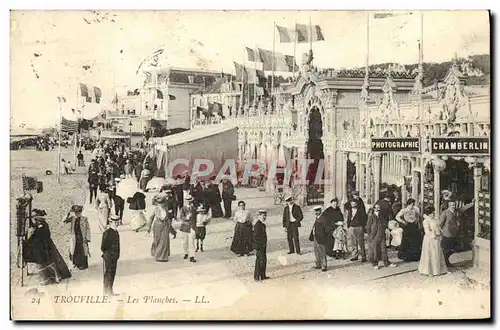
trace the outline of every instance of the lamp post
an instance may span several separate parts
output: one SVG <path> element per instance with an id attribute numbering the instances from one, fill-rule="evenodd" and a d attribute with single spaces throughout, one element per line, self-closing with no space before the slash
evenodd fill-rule
<path id="1" fill-rule="evenodd" d="M 133 126 L 131 119 L 129 122 L 129 135 L 130 139 L 129 150 L 130 152 L 132 148 L 132 124 Z"/>

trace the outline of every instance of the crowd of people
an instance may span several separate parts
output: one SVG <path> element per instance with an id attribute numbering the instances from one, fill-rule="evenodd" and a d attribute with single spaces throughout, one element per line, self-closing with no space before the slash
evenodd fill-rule
<path id="1" fill-rule="evenodd" d="M 213 176 L 207 181 L 185 172 L 162 186 L 153 199 L 153 212 L 149 218 L 145 217 L 147 184 L 157 173 L 154 162 L 145 152 L 128 152 L 117 143 L 103 143 L 96 146 L 88 171 L 90 202 L 98 209 L 98 225 L 103 235 L 101 247 L 104 260 L 104 292 L 114 296 L 113 285 L 119 257 L 119 237 L 116 227 L 123 224 L 123 213 L 126 203 L 130 212 L 129 226 L 134 232 L 145 231 L 153 233 L 151 256 L 158 262 L 168 262 L 171 254 L 170 242 L 179 234 L 184 258 L 190 262 L 197 262 L 195 253 L 204 251 L 203 243 L 207 235 L 207 226 L 213 218 L 231 218 L 235 225 L 230 251 L 241 257 L 256 253 L 254 280 L 259 281 L 269 278 L 266 273 L 267 254 L 266 210 L 258 210 L 255 221 L 244 200 L 237 201 L 238 208 L 233 214 L 232 203 L 236 198 L 233 184 L 229 179 L 218 183 Z M 396 249 L 398 258 L 403 261 L 419 261 L 418 270 L 424 275 L 439 275 L 447 273 L 461 227 L 459 217 L 464 210 L 470 208 L 469 204 L 458 210 L 456 202 L 451 198 L 446 200 L 446 208 L 440 215 L 431 207 L 424 207 L 423 216 L 415 205 L 415 200 L 409 197 L 404 208 L 388 192 L 381 191 L 383 197 L 368 209 L 358 192 L 354 191 L 343 206 L 336 197 L 325 210 L 320 206 L 314 207 L 315 222 L 308 238 L 314 245 L 315 268 L 327 272 L 327 257 L 337 260 L 349 258 L 350 262 L 370 262 L 374 269 L 378 269 L 381 261 L 385 267 L 396 267 L 394 263 L 389 262 L 388 249 Z M 37 212 L 34 224 L 36 234 L 28 239 L 25 259 L 39 264 L 42 268 L 43 282 L 56 281 L 71 276 L 62 258 L 50 239 L 50 231 L 42 216 Z M 88 268 L 90 233 L 89 221 L 83 214 L 83 206 L 74 204 L 64 221 L 68 224 L 70 240 L 68 251 L 74 269 L 83 270 Z M 302 208 L 288 195 L 282 214 L 282 225 L 289 249 L 288 254 L 301 254 L 300 231 L 304 217 Z M 131 196 L 120 196 L 116 190 L 117 184 L 126 180 L 133 183 L 134 190 Z M 39 249 L 46 252 L 37 255 Z"/>

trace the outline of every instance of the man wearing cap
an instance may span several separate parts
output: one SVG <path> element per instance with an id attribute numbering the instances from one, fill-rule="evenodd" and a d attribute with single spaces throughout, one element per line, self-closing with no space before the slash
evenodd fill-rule
<path id="1" fill-rule="evenodd" d="M 254 276 L 254 281 L 259 281 L 264 280 L 270 278 L 266 274 L 267 256 L 266 252 L 267 246 L 267 237 L 265 221 L 267 216 L 267 210 L 259 210 L 257 220 L 254 226 L 253 237 L 254 241 L 254 245 L 256 252 L 256 258 Z"/>
<path id="2" fill-rule="evenodd" d="M 196 262 L 195 255 L 195 250 L 194 245 L 196 230 L 197 209 L 195 205 L 193 204 L 194 200 L 192 196 L 187 196 L 185 200 L 185 204 L 181 211 L 181 215 L 182 223 L 180 229 L 182 240 L 182 245 L 184 253 L 184 259 L 187 259 L 189 257 L 190 262 Z"/>
<path id="3" fill-rule="evenodd" d="M 393 214 L 392 213 L 391 196 L 387 189 L 385 188 L 380 192 L 383 194 L 383 198 L 378 200 L 375 204 L 379 205 L 380 207 L 380 217 L 382 217 L 386 223 L 394 218 Z"/>
<path id="4" fill-rule="evenodd" d="M 300 206 L 295 204 L 292 197 L 288 196 L 285 200 L 287 204 L 284 209 L 283 216 L 283 226 L 287 234 L 287 238 L 288 242 L 289 250 L 288 254 L 292 254 L 296 252 L 300 255 L 300 244 L 299 239 L 298 228 L 301 227 L 301 222 L 303 218 L 303 214 Z"/>
<path id="5" fill-rule="evenodd" d="M 327 225 L 324 217 L 322 214 L 322 208 L 319 206 L 314 207 L 314 211 L 316 219 L 310 234 L 309 239 L 310 241 L 314 242 L 314 248 L 316 265 L 315 268 L 318 269 L 322 269 L 323 272 L 327 271 L 326 246 L 325 246 L 328 242 L 327 234 L 328 236 Z"/>
<path id="6" fill-rule="evenodd" d="M 114 281 L 116 273 L 117 264 L 120 254 L 120 241 L 119 234 L 117 230 L 117 225 L 120 220 L 118 216 L 114 215 L 110 219 L 110 223 L 108 228 L 103 234 L 101 246 L 102 256 L 104 264 L 104 295 L 112 296 L 116 296 L 119 294 L 114 293 L 113 288 Z"/>

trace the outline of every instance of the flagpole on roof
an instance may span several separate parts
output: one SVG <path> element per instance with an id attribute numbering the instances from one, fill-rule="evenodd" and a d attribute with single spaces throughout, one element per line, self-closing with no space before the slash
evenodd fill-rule
<path id="1" fill-rule="evenodd" d="M 257 55 L 257 47 L 255 44 L 254 51 L 254 68 L 255 72 L 254 89 L 254 95 L 253 102 L 255 107 L 257 105 L 256 101 L 257 97 L 257 68 L 256 63 L 257 63 L 256 59 Z"/>
<path id="2" fill-rule="evenodd" d="M 312 53 L 312 29 L 311 14 L 309 16 L 310 29 L 309 33 L 310 31 L 310 49 Z"/>
<path id="3" fill-rule="evenodd" d="M 297 21 L 295 21 L 294 28 L 294 39 L 293 56 L 293 79 L 295 82 L 295 69 L 296 59 L 296 55 L 297 37 Z"/>
<path id="4" fill-rule="evenodd" d="M 271 107 L 271 111 L 274 111 L 273 107 L 273 103 L 274 85 L 274 80 L 275 62 L 276 61 L 275 54 L 275 48 L 276 22 L 274 22 L 273 29 L 273 57 L 272 68 L 271 87 L 271 93 L 270 97 Z"/>
<path id="5" fill-rule="evenodd" d="M 369 78 L 369 54 L 370 36 L 370 14 L 368 11 L 367 16 L 367 33 L 366 58 L 365 78 L 365 83 L 367 83 Z"/>

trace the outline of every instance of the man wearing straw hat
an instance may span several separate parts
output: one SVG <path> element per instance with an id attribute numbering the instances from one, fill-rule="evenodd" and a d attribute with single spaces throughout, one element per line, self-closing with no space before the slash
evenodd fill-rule
<path id="1" fill-rule="evenodd" d="M 303 218 L 303 214 L 300 207 L 294 203 L 293 197 L 289 196 L 285 199 L 287 204 L 284 209 L 283 216 L 283 226 L 287 234 L 287 238 L 289 249 L 288 254 L 292 254 L 296 252 L 297 254 L 301 255 L 300 246 L 298 228 L 301 227 L 301 222 Z"/>
<path id="2" fill-rule="evenodd" d="M 118 294 L 114 293 L 113 288 L 116 272 L 117 264 L 120 254 L 120 241 L 119 234 L 117 228 L 120 218 L 113 214 L 110 218 L 110 223 L 108 228 L 103 234 L 102 240 L 101 247 L 103 262 L 103 275 L 104 291 L 104 295 L 111 296 L 117 296 Z"/>

